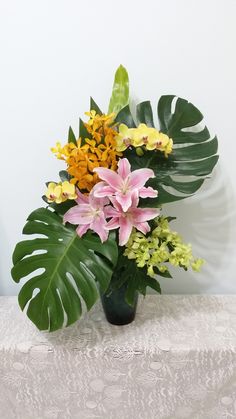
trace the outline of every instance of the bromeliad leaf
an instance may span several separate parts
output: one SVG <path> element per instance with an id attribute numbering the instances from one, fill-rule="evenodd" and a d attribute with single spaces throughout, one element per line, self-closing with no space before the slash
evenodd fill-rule
<path id="1" fill-rule="evenodd" d="M 120 110 L 128 104 L 129 98 L 129 80 L 127 70 L 121 65 L 120 65 L 117 70 L 115 74 L 115 77 L 113 87 L 112 95 L 110 99 L 109 108 L 108 113 L 113 113 L 113 111 L 116 115 Z"/>
<path id="2" fill-rule="evenodd" d="M 217 136 L 212 139 L 206 126 L 201 127 L 203 116 L 197 108 L 186 100 L 172 95 L 160 97 L 158 107 L 158 116 L 160 124 L 160 131 L 168 135 L 173 141 L 173 151 L 166 159 L 160 151 L 155 153 L 146 151 L 142 157 L 137 156 L 136 149 L 126 150 L 126 155 L 131 163 L 133 170 L 144 167 L 150 167 L 154 172 L 156 177 L 149 181 L 150 186 L 158 190 L 158 198 L 150 200 L 146 198 L 144 206 L 157 206 L 166 203 L 183 199 L 194 194 L 201 186 L 206 178 L 212 171 L 218 160 L 217 150 L 218 146 Z M 138 123 L 145 123 L 146 125 L 153 126 L 153 116 L 150 102 L 146 101 L 137 106 L 137 117 Z M 130 127 L 134 126 L 133 119 L 129 107 L 127 106 L 119 112 L 116 118 L 116 122 L 123 122 Z"/>
<path id="3" fill-rule="evenodd" d="M 48 209 L 40 208 L 35 211 L 28 217 L 28 221 L 24 228 L 23 233 L 28 235 L 36 234 L 44 237 L 23 241 L 17 244 L 13 254 L 13 261 L 12 276 L 16 283 L 26 276 L 31 275 L 30 279 L 24 284 L 19 294 L 19 303 L 22 310 L 28 305 L 27 312 L 28 316 L 40 330 L 55 331 L 64 325 L 68 326 L 78 320 L 82 313 L 82 299 L 85 303 L 88 310 L 93 306 L 98 297 L 98 287 L 105 291 L 108 285 L 117 260 L 117 244 L 112 234 L 103 245 L 98 236 L 88 232 L 81 240 L 72 227 L 62 225 L 61 217 Z M 44 271 L 38 273 L 39 269 Z"/>

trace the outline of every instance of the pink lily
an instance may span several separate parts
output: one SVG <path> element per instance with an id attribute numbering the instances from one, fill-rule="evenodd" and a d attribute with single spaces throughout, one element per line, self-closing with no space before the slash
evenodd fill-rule
<path id="1" fill-rule="evenodd" d="M 119 245 L 122 246 L 126 244 L 130 236 L 133 227 L 145 234 L 150 231 L 150 227 L 147 221 L 153 219 L 159 215 L 159 210 L 154 208 L 137 208 L 138 201 L 138 197 L 132 197 L 131 207 L 125 213 L 120 203 L 114 198 L 110 197 L 110 200 L 113 205 L 113 207 L 110 205 L 105 208 L 105 212 L 106 218 L 112 218 L 107 224 L 107 228 L 110 230 L 114 229 L 119 228 Z"/>
<path id="2" fill-rule="evenodd" d="M 77 194 L 78 198 L 76 199 L 77 205 L 68 210 L 65 214 L 63 219 L 64 223 L 68 222 L 78 226 L 76 230 L 77 234 L 81 237 L 90 229 L 98 234 L 102 242 L 106 241 L 108 237 L 108 231 L 106 227 L 107 223 L 105 217 L 104 210 L 104 206 L 109 200 L 102 198 L 96 198 L 94 195 L 97 185 L 95 186 L 88 196 L 84 195 L 77 189 Z"/>
<path id="3" fill-rule="evenodd" d="M 93 194 L 98 198 L 114 196 L 124 212 L 125 212 L 132 206 L 132 197 L 135 196 L 143 198 L 151 197 L 152 198 L 156 197 L 158 192 L 150 187 L 143 187 L 149 178 L 155 177 L 153 170 L 146 168 L 136 170 L 131 173 L 131 167 L 128 159 L 124 158 L 119 160 L 117 173 L 109 169 L 100 167 L 93 169 L 104 182 L 101 182 L 99 186 Z"/>

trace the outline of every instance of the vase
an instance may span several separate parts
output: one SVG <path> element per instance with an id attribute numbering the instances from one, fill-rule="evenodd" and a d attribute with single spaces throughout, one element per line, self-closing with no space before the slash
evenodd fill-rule
<path id="1" fill-rule="evenodd" d="M 106 318 L 108 322 L 114 325 L 125 325 L 131 323 L 135 318 L 136 310 L 138 299 L 138 292 L 136 292 L 134 300 L 134 305 L 132 306 L 127 303 L 125 299 L 125 296 L 127 288 L 127 283 L 118 288 L 112 290 L 110 289 L 103 294 L 101 294 L 101 299 L 103 308 Z"/>

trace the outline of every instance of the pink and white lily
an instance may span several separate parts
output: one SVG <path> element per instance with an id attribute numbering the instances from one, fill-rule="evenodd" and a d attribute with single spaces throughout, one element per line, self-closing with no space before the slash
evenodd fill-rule
<path id="1" fill-rule="evenodd" d="M 119 227 L 119 245 L 122 246 L 127 243 L 134 226 L 138 230 L 145 234 L 150 231 L 150 227 L 147 221 L 153 219 L 159 215 L 159 210 L 154 208 L 137 208 L 138 201 L 138 197 L 132 197 L 131 205 L 125 213 L 120 203 L 114 198 L 110 197 L 110 200 L 113 206 L 110 205 L 105 208 L 106 217 L 112 219 L 107 223 L 107 227 L 110 231 Z"/>
<path id="2" fill-rule="evenodd" d="M 100 167 L 93 170 L 96 172 L 101 180 L 106 181 L 100 183 L 94 194 L 97 198 L 109 197 L 115 197 L 117 202 L 119 203 L 123 211 L 125 212 L 132 206 L 132 198 L 135 197 L 147 198 L 148 197 L 152 198 L 157 197 L 157 191 L 150 187 L 143 187 L 149 178 L 155 177 L 153 170 L 146 168 L 136 170 L 132 172 L 128 159 L 124 158 L 119 160 L 117 173 L 109 169 Z"/>
<path id="3" fill-rule="evenodd" d="M 78 198 L 76 200 L 77 204 L 66 212 L 63 219 L 64 223 L 68 222 L 78 226 L 76 230 L 77 234 L 81 237 L 90 229 L 98 234 L 102 242 L 107 241 L 108 235 L 107 224 L 104 212 L 104 207 L 109 201 L 105 198 L 96 198 L 94 195 L 97 185 L 95 186 L 88 196 L 84 195 L 77 189 L 77 194 Z"/>

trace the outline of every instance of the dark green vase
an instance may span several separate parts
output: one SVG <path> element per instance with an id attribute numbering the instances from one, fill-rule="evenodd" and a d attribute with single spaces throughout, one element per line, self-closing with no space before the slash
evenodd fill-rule
<path id="1" fill-rule="evenodd" d="M 125 325 L 131 323 L 135 317 L 138 298 L 138 292 L 136 293 L 135 298 L 134 305 L 130 306 L 125 300 L 125 296 L 127 287 L 126 283 L 119 288 L 112 291 L 109 289 L 105 294 L 101 294 L 101 299 L 103 308 L 108 322 L 115 325 Z"/>

